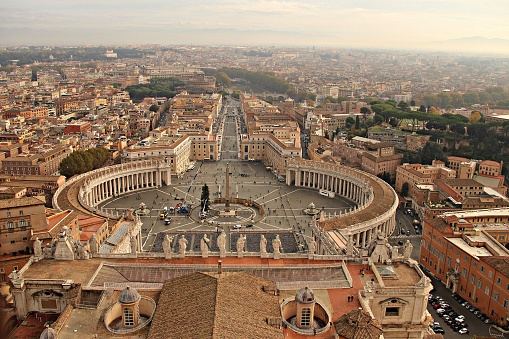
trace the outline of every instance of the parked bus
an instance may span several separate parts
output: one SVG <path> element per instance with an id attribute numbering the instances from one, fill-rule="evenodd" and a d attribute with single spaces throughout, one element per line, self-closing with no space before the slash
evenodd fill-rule
<path id="1" fill-rule="evenodd" d="M 319 192 L 319 194 L 330 198 L 334 198 L 335 194 L 334 192 L 329 191 L 321 189 Z"/>

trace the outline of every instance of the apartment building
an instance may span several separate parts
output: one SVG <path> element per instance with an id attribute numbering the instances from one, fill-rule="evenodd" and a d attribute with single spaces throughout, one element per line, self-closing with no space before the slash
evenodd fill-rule
<path id="1" fill-rule="evenodd" d="M 45 202 L 44 197 L 24 197 L 16 199 L 8 199 L 0 200 L 0 235 L 2 239 L 0 242 L 0 253 L 4 254 L 27 253 L 31 253 L 32 249 L 32 244 L 31 237 L 33 233 L 42 229 L 46 229 L 47 225 Z"/>
<path id="2" fill-rule="evenodd" d="M 420 258 L 420 263 L 436 277 L 442 281 L 451 291 L 460 295 L 499 325 L 507 325 L 509 312 L 509 250 L 505 247 L 509 241 L 509 208 L 453 212 L 445 213 L 434 219 L 426 219 L 423 224 L 422 243 Z"/>
<path id="3" fill-rule="evenodd" d="M 19 154 L 16 156 L 10 157 L 2 160 L 2 169 L 4 174 L 19 175 L 52 175 L 58 173 L 60 162 L 66 157 L 72 153 L 72 147 L 67 145 L 61 145 L 50 149 L 39 150 L 39 153 Z"/>

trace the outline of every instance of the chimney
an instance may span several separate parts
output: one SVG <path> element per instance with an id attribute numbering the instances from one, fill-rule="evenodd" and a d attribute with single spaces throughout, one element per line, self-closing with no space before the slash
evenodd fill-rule
<path id="1" fill-rule="evenodd" d="M 222 261 L 220 260 L 218 260 L 217 273 L 220 274 L 222 273 Z"/>

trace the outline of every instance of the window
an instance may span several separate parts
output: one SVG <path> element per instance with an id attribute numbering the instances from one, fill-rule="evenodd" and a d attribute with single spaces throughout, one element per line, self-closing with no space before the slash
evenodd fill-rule
<path id="1" fill-rule="evenodd" d="M 475 276 L 472 274 L 470 278 L 470 281 L 473 285 L 475 282 Z"/>
<path id="2" fill-rule="evenodd" d="M 485 270 L 484 266 L 481 266 L 481 270 L 480 268 L 481 272 L 482 272 L 486 271 Z"/>
<path id="3" fill-rule="evenodd" d="M 448 266 L 451 266 L 451 259 L 448 255 L 447 260 L 446 262 Z"/>
<path id="4" fill-rule="evenodd" d="M 506 310 L 507 309 L 509 305 L 509 301 L 506 299 L 504 299 L 503 306 Z"/>
<path id="5" fill-rule="evenodd" d="M 495 301 L 498 301 L 499 297 L 499 294 L 496 292 L 494 292 L 494 297 L 493 297 Z"/>
<path id="6" fill-rule="evenodd" d="M 301 319 L 301 326 L 304 327 L 309 327 L 310 325 L 310 320 L 311 312 L 310 308 L 304 308 L 303 310 L 302 308 Z"/>
<path id="7" fill-rule="evenodd" d="M 135 326 L 134 325 L 134 315 L 132 309 L 128 308 L 124 308 L 124 312 L 123 310 L 124 316 L 124 326 L 129 327 Z"/>
<path id="8" fill-rule="evenodd" d="M 492 271 L 489 271 L 488 273 L 488 277 L 491 278 L 492 278 Z"/>
<path id="9" fill-rule="evenodd" d="M 19 224 L 20 226 L 20 228 L 26 228 L 26 223 L 25 219 L 21 219 Z"/>
<path id="10" fill-rule="evenodd" d="M 9 221 L 7 222 L 8 228 L 11 232 L 12 231 L 14 230 L 14 223 L 11 221 Z"/>
<path id="11" fill-rule="evenodd" d="M 461 275 L 464 277 L 466 277 L 467 273 L 467 270 L 464 268 L 463 267 Z"/>
<path id="12" fill-rule="evenodd" d="M 7 217 L 11 217 L 11 212 L 9 211 L 7 211 Z"/>
<path id="13" fill-rule="evenodd" d="M 488 294 L 490 293 L 490 289 L 488 285 L 486 285 L 485 289 L 485 293 Z"/>
<path id="14" fill-rule="evenodd" d="M 19 212 L 20 217 L 21 216 L 23 215 L 23 211 L 21 209 Z"/>
<path id="15" fill-rule="evenodd" d="M 398 307 L 387 307 L 386 310 L 385 315 L 388 316 L 399 316 L 399 312 L 400 308 Z"/>
<path id="16" fill-rule="evenodd" d="M 477 283 L 477 287 L 480 288 L 482 287 L 482 281 L 480 278 Z"/>
<path id="17" fill-rule="evenodd" d="M 501 284 L 501 279 L 499 276 L 497 279 L 497 284 L 501 285 L 499 284 Z"/>

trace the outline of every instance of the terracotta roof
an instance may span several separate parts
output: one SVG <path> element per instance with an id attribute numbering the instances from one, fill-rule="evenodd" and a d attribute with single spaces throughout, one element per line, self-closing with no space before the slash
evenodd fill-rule
<path id="1" fill-rule="evenodd" d="M 12 208 L 26 206 L 40 205 L 44 205 L 45 203 L 45 198 L 40 196 L 36 196 L 34 197 L 25 197 L 21 198 L 11 199 L 0 200 L 0 208 Z"/>
<path id="2" fill-rule="evenodd" d="M 481 257 L 480 260 L 484 261 L 491 266 L 504 275 L 504 276 L 509 277 L 509 257 Z"/>
<path id="3" fill-rule="evenodd" d="M 241 272 L 223 272 L 222 274 L 212 273 L 195 273 L 170 280 L 165 283 L 161 292 L 156 312 L 147 339 L 180 338 L 283 338 L 283 330 L 267 325 L 267 318 L 280 318 L 278 297 L 262 290 L 263 285 L 274 285 L 270 281 Z"/>
<path id="4" fill-rule="evenodd" d="M 443 181 L 447 184 L 453 186 L 465 186 L 480 187 L 484 187 L 484 185 L 478 182 L 473 179 L 444 179 Z"/>
<path id="5" fill-rule="evenodd" d="M 436 218 L 434 219 L 427 219 L 426 218 L 425 223 L 428 223 L 429 225 L 443 233 L 446 229 L 448 225 L 444 219 L 440 218 Z"/>
<path id="6" fill-rule="evenodd" d="M 364 339 L 379 338 L 383 332 L 381 327 L 376 320 L 372 318 L 369 314 L 361 309 L 357 309 L 345 314 L 336 321 L 334 323 L 337 335 L 349 339 Z"/>

